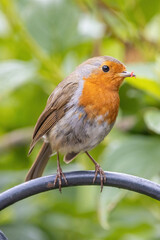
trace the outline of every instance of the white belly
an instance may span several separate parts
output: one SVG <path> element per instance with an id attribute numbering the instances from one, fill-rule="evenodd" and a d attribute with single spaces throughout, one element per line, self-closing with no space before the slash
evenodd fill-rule
<path id="1" fill-rule="evenodd" d="M 64 154 L 72 152 L 82 152 L 87 151 L 93 148 L 101 142 L 104 138 L 110 131 L 112 128 L 114 124 L 109 124 L 105 121 L 102 122 L 104 123 L 99 124 L 97 120 L 99 119 L 93 120 L 91 121 L 87 119 L 87 117 L 82 108 L 78 108 L 74 107 L 76 108 L 72 108 L 66 112 L 65 116 L 51 129 L 48 135 L 49 140 L 54 151 L 58 151 Z M 80 117 L 80 114 L 82 114 L 82 117 Z"/>

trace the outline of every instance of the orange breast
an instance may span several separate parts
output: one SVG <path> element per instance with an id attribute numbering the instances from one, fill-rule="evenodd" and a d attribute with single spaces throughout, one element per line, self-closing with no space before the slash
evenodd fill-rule
<path id="1" fill-rule="evenodd" d="M 103 84 L 97 84 L 92 81 L 88 81 L 88 79 L 84 79 L 84 85 L 83 89 L 82 94 L 79 100 L 79 105 L 83 107 L 84 107 L 89 119 L 93 119 L 97 117 L 102 116 L 102 117 L 103 118 L 99 118 L 99 124 L 103 121 L 102 119 L 110 124 L 114 122 L 116 119 L 118 113 L 119 105 L 119 95 L 118 91 L 114 91 L 110 89 L 102 83 Z"/>

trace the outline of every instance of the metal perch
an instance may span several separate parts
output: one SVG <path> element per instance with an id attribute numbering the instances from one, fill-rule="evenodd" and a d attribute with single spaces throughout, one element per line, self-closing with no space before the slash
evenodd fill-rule
<path id="1" fill-rule="evenodd" d="M 23 199 L 39 193 L 58 188 L 58 183 L 54 188 L 54 181 L 56 175 L 49 175 L 51 176 L 46 176 L 32 180 L 28 182 L 23 183 L 8 190 L 0 194 L 0 210 L 1 210 Z M 126 174 L 111 172 L 105 172 L 107 180 L 104 186 L 108 186 L 126 189 L 146 195 L 158 200 L 160 200 L 160 185 L 146 179 Z M 94 171 L 75 171 L 73 172 L 68 172 L 64 173 L 68 181 L 68 185 L 65 184 L 64 180 L 62 180 L 62 187 L 80 186 L 82 185 L 100 185 L 100 179 L 98 175 L 94 184 L 93 183 Z"/>

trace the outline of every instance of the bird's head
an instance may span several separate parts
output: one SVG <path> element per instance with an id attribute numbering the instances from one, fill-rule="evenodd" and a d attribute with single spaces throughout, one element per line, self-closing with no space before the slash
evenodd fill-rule
<path id="1" fill-rule="evenodd" d="M 99 56 L 101 57 L 96 57 L 89 59 L 80 65 L 77 69 L 83 78 L 85 80 L 93 83 L 97 85 L 101 85 L 102 87 L 107 88 L 113 90 L 119 90 L 119 88 L 125 77 L 135 77 L 135 73 L 134 75 L 133 72 L 127 72 L 125 65 L 118 60 L 112 57 L 108 56 Z"/>

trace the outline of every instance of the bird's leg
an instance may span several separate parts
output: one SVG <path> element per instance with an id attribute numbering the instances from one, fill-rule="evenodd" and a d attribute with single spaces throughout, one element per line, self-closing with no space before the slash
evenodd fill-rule
<path id="1" fill-rule="evenodd" d="M 54 183 L 54 187 L 56 184 L 58 179 L 59 183 L 59 190 L 61 193 L 62 176 L 66 184 L 68 184 L 67 180 L 64 174 L 60 165 L 59 152 L 57 152 L 57 173 Z"/>
<path id="2" fill-rule="evenodd" d="M 86 153 L 88 157 L 89 157 L 94 164 L 95 166 L 95 175 L 93 180 L 93 184 L 94 183 L 97 177 L 98 171 L 100 175 L 101 185 L 101 193 L 103 189 L 103 183 L 106 182 L 106 177 L 105 173 L 97 162 L 93 159 L 91 155 L 86 151 L 85 153 Z"/>

